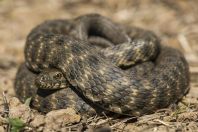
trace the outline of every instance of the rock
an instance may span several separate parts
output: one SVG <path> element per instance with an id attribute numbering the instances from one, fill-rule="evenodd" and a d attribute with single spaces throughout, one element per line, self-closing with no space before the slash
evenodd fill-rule
<path id="1" fill-rule="evenodd" d="M 36 115 L 33 120 L 33 121 L 30 122 L 30 125 L 35 128 L 38 128 L 44 125 L 45 123 L 45 117 L 42 115 Z"/>
<path id="2" fill-rule="evenodd" d="M 45 122 L 45 127 L 44 131 L 48 132 L 48 131 L 52 130 L 50 131 L 57 131 L 59 129 L 64 127 L 68 124 L 78 123 L 80 121 L 81 117 L 81 116 L 76 114 L 75 110 L 71 108 L 66 108 L 68 109 L 55 110 L 50 112 L 46 115 Z"/>
<path id="3" fill-rule="evenodd" d="M 26 105 L 21 103 L 17 98 L 14 97 L 10 99 L 9 102 L 9 118 L 19 118 L 25 123 L 29 122 L 29 121 L 33 116 L 30 107 Z"/>

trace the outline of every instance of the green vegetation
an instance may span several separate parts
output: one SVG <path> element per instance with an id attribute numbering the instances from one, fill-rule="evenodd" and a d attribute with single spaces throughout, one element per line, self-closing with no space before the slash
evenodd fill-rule
<path id="1" fill-rule="evenodd" d="M 25 100 L 25 105 L 30 106 L 31 101 L 32 97 L 30 97 Z"/>
<path id="2" fill-rule="evenodd" d="M 11 132 L 20 132 L 25 126 L 25 125 L 21 119 L 17 118 L 9 118 L 8 121 L 11 126 Z"/>

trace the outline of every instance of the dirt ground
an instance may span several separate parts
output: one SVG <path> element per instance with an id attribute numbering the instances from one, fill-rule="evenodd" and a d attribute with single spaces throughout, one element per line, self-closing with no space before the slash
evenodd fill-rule
<path id="1" fill-rule="evenodd" d="M 198 131 L 198 15 L 197 0 L 121 0 L 39 0 L 0 0 L 0 95 L 0 131 L 39 131 L 89 131 L 87 132 L 96 131 L 121 131 L 125 132 L 132 131 L 154 131 L 156 132 L 161 131 L 163 132 Z M 162 43 L 166 44 L 179 49 L 183 52 L 190 65 L 191 83 L 191 89 L 189 93 L 178 106 L 173 106 L 169 108 L 158 111 L 151 115 L 147 115 L 136 119 L 128 117 L 122 118 L 106 117 L 105 115 L 102 117 L 94 117 L 84 120 L 71 109 L 67 109 L 49 112 L 47 115 L 42 115 L 35 110 L 31 110 L 27 104 L 21 104 L 14 96 L 13 84 L 18 66 L 24 61 L 24 55 L 23 53 L 26 37 L 32 28 L 45 20 L 61 18 L 66 19 L 73 18 L 86 13 L 97 13 L 106 16 L 119 23 L 136 26 L 154 31 L 161 39 Z M 10 107 L 7 115 L 6 106 Z M 8 102 L 9 103 L 5 103 L 5 97 Z"/>

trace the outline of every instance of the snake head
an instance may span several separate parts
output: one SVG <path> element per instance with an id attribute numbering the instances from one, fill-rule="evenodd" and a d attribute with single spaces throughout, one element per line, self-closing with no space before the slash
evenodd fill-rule
<path id="1" fill-rule="evenodd" d="M 35 83 L 38 88 L 45 89 L 57 89 L 69 87 L 68 86 L 67 80 L 64 77 L 62 73 L 63 72 L 58 71 L 60 70 L 54 69 L 45 69 L 47 70 L 43 70 L 37 77 L 36 76 Z"/>

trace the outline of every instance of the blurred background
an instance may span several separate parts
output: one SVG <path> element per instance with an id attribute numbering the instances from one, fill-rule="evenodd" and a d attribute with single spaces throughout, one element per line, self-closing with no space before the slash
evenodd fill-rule
<path id="1" fill-rule="evenodd" d="M 190 64 L 191 80 L 191 90 L 188 97 L 197 101 L 198 95 L 198 15 L 197 0 L 0 0 L 0 94 L 3 91 L 7 91 L 8 95 L 14 96 L 13 85 L 14 80 L 17 69 L 20 63 L 24 61 L 24 55 L 23 53 L 26 37 L 32 28 L 43 21 L 51 19 L 70 19 L 88 13 L 97 13 L 106 16 L 119 23 L 127 25 L 136 26 L 154 31 L 161 39 L 162 43 L 172 46 L 182 51 Z"/>

